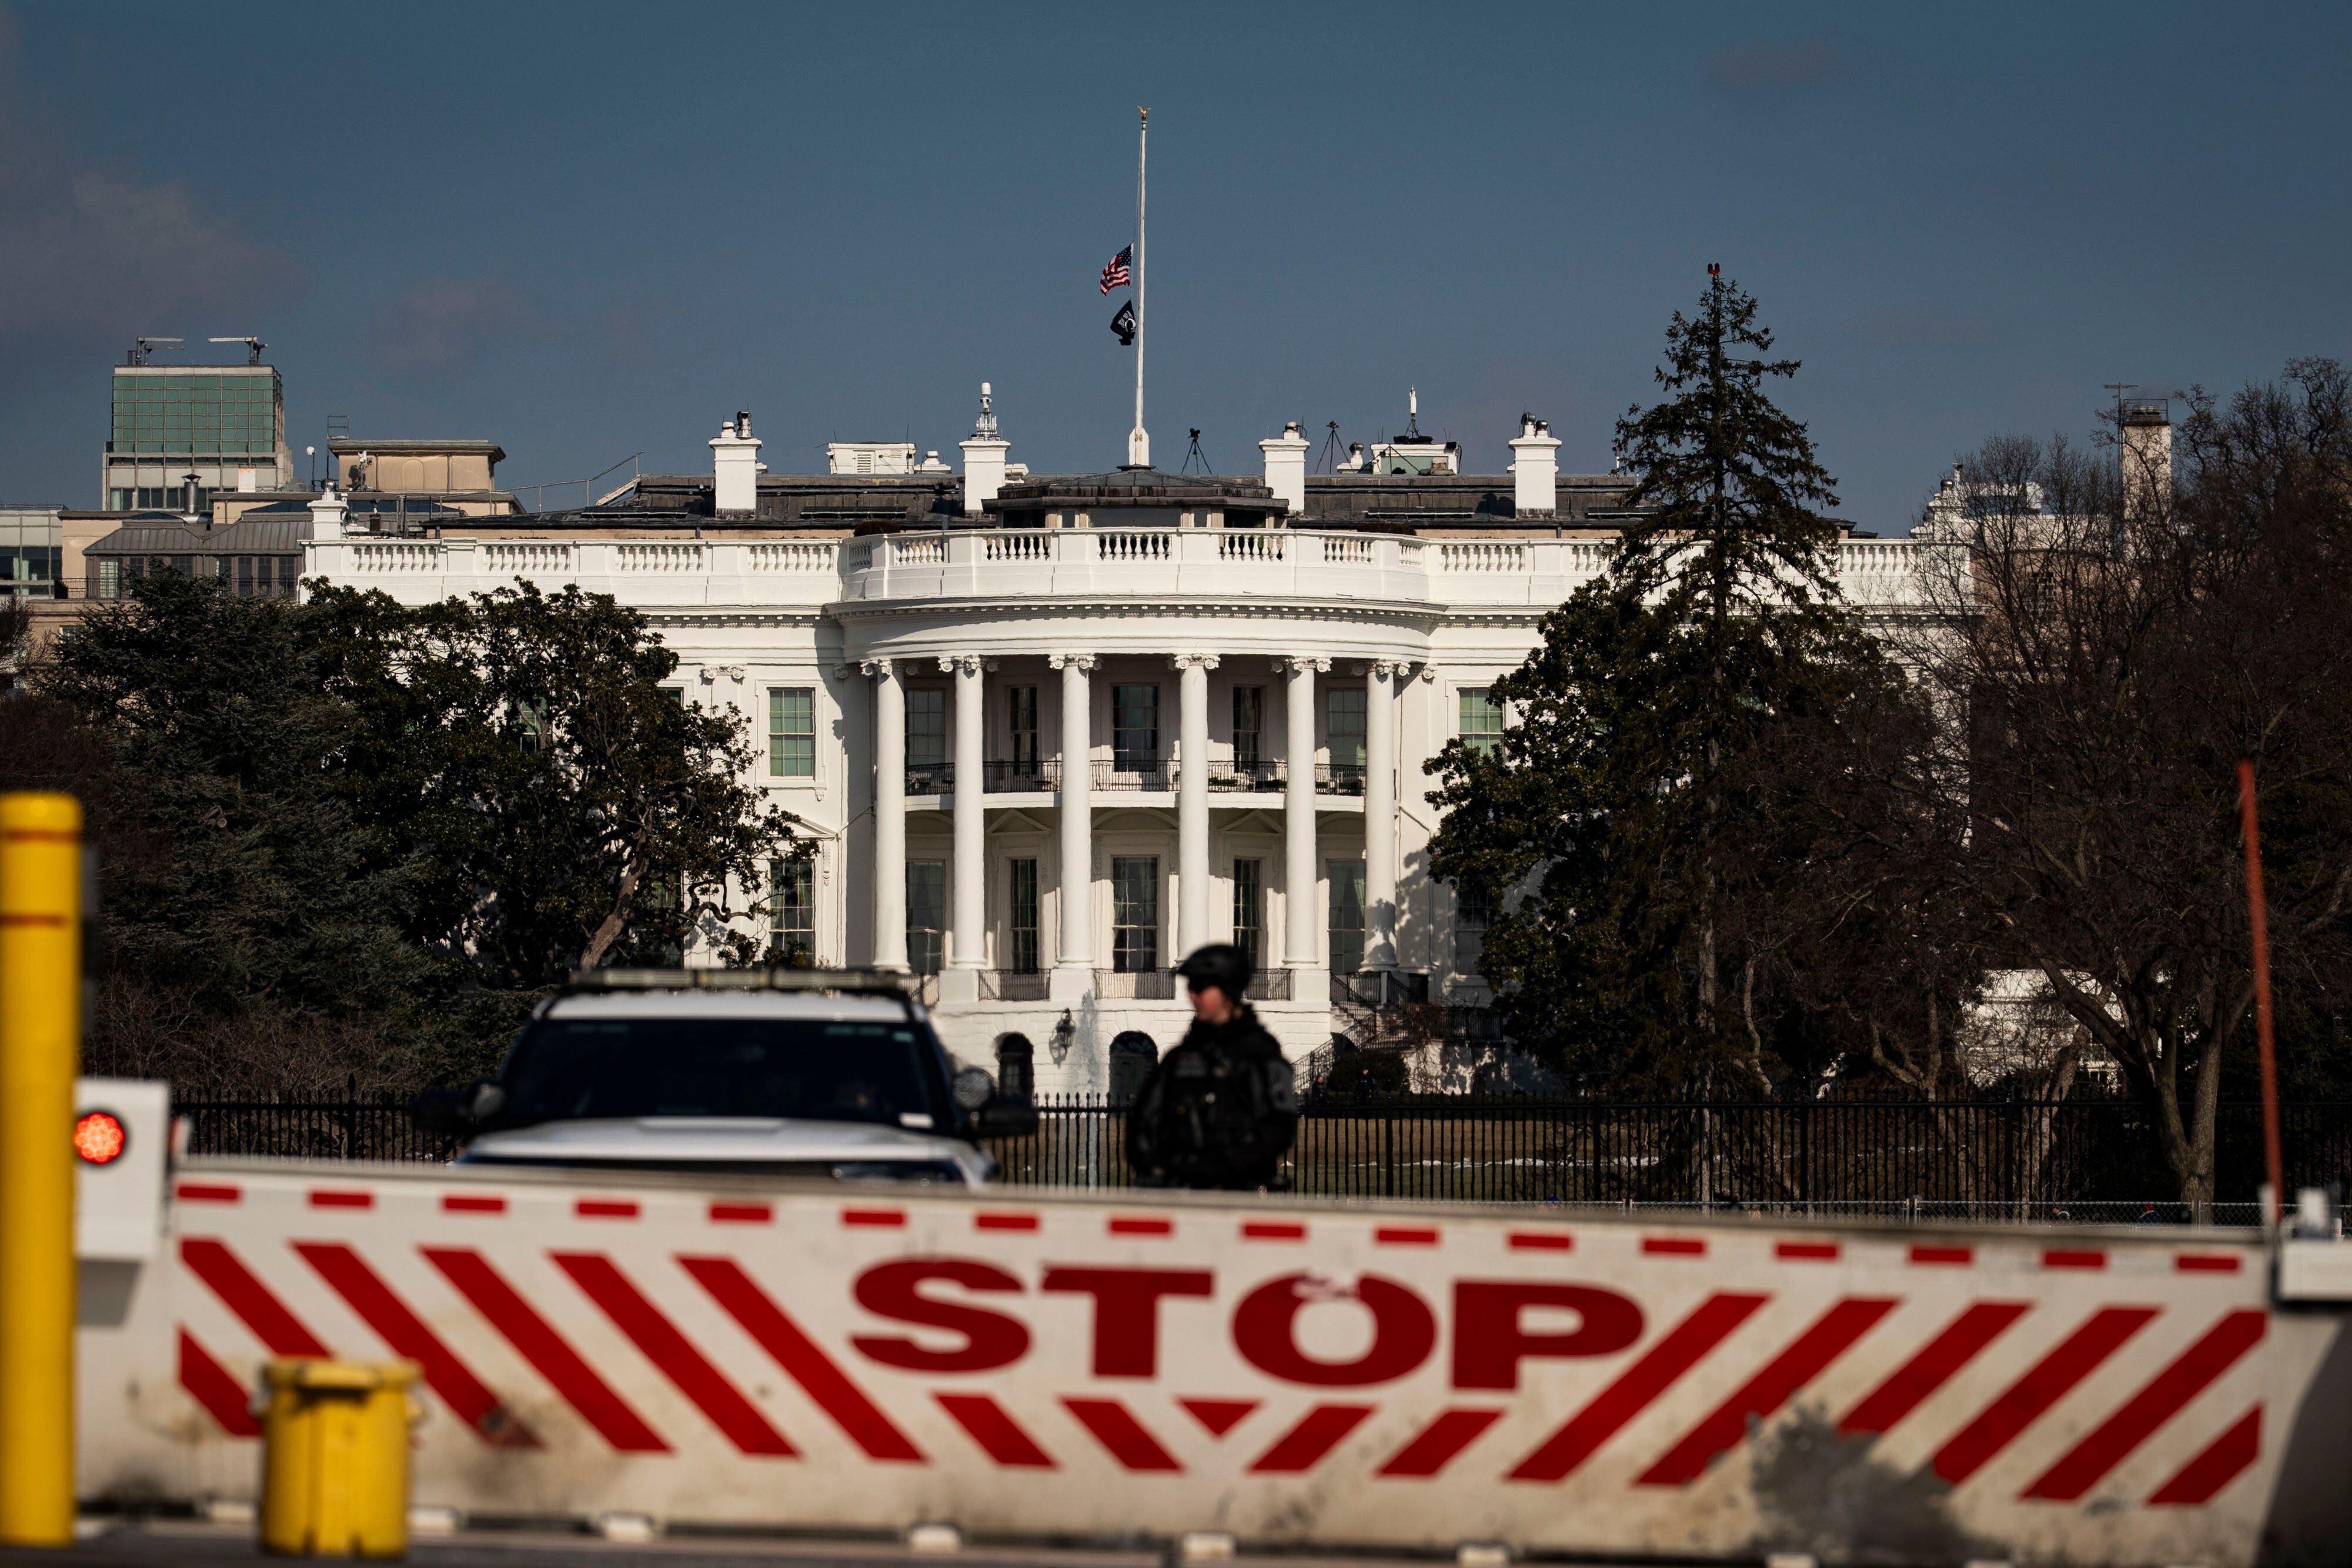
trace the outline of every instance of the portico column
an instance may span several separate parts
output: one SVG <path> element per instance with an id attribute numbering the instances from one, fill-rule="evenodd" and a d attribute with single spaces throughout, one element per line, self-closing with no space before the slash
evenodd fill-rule
<path id="1" fill-rule="evenodd" d="M 1317 672 L 1329 669 L 1328 658 L 1292 657 L 1287 660 L 1285 832 L 1286 901 L 1285 966 L 1294 969 L 1313 969 L 1318 967 L 1317 802 L 1315 757 L 1315 691 Z"/>
<path id="2" fill-rule="evenodd" d="M 1060 822 L 1059 938 L 1051 993 L 1055 1000 L 1076 1000 L 1091 993 L 1093 986 L 1091 878 L 1091 722 L 1089 674 L 1097 663 L 1095 654 L 1050 654 L 1048 664 L 1061 671 L 1061 748 L 1058 803 Z"/>
<path id="3" fill-rule="evenodd" d="M 1396 968 L 1397 736 L 1393 683 L 1403 665 L 1391 661 L 1373 661 L 1367 668 L 1366 778 L 1364 789 L 1366 877 L 1366 946 L 1364 967 L 1370 970 Z"/>
<path id="4" fill-rule="evenodd" d="M 1208 672 L 1220 663 L 1215 654 L 1192 653 L 1175 655 L 1171 661 L 1180 673 L 1178 818 L 1179 821 L 1179 860 L 1178 932 L 1172 947 L 1179 957 L 1211 941 L 1207 735 Z"/>
<path id="5" fill-rule="evenodd" d="M 941 656 L 940 668 L 955 675 L 955 729 L 952 789 L 953 880 L 950 969 L 942 980 L 941 1001 L 968 1002 L 979 1000 L 979 972 L 985 965 L 985 869 L 983 661 L 979 655 Z"/>
<path id="6" fill-rule="evenodd" d="M 905 763 L 904 687 L 895 661 L 888 659 L 866 660 L 861 668 L 875 679 L 876 763 L 874 795 L 874 917 L 873 964 L 877 969 L 908 969 L 906 915 Z"/>

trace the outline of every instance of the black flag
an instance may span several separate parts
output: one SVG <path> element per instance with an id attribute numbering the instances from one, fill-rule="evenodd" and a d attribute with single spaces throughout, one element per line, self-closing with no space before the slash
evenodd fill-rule
<path id="1" fill-rule="evenodd" d="M 1133 346 L 1136 339 L 1136 318 L 1132 301 L 1123 303 L 1109 327 L 1118 336 L 1121 346 Z"/>

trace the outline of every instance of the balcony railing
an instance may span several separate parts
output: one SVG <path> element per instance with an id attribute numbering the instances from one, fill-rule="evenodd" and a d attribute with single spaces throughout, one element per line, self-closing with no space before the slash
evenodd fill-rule
<path id="1" fill-rule="evenodd" d="M 980 997 L 984 1001 L 1019 1002 L 1040 1001 L 1049 998 L 1050 976 L 1041 971 L 1018 971 L 990 969 L 980 972 Z"/>
<path id="2" fill-rule="evenodd" d="M 1282 762 L 1266 760 L 1244 762 L 1213 760 L 1208 765 L 1208 787 L 1211 790 L 1242 792 L 1280 792 L 1286 777 L 1286 770 Z"/>
<path id="3" fill-rule="evenodd" d="M 1289 1001 L 1292 998 L 1292 970 L 1280 968 L 1256 974 L 1245 989 L 1244 999 L 1250 1001 Z"/>
<path id="4" fill-rule="evenodd" d="M 1169 970 L 1125 971 L 1097 969 L 1095 973 L 1095 992 L 1098 998 L 1108 1000 L 1173 1000 L 1177 995 L 1175 974 Z"/>
<path id="5" fill-rule="evenodd" d="M 1060 762 L 1057 758 L 1023 761 L 989 761 L 983 764 L 983 789 L 986 793 L 1050 792 L 1058 788 L 1061 774 Z"/>
<path id="6" fill-rule="evenodd" d="M 1365 767 L 1360 764 L 1318 763 L 1316 768 L 1316 793 L 1346 796 L 1360 796 L 1364 792 Z"/>
<path id="7" fill-rule="evenodd" d="M 1335 974 L 1330 977 L 1329 998 L 1332 1004 L 1380 1009 L 1412 1003 L 1423 1003 L 1428 1000 L 1429 975 L 1394 970 L 1362 970 L 1351 975 Z"/>
<path id="8" fill-rule="evenodd" d="M 1094 789 L 1108 790 L 1151 792 L 1166 792 L 1174 790 L 1176 769 L 1166 760 L 1130 758 L 1127 759 L 1096 759 L 1092 761 L 1091 783 Z"/>

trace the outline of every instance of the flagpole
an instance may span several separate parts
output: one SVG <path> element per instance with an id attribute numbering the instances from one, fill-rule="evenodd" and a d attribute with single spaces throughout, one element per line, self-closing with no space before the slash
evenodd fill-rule
<path id="1" fill-rule="evenodd" d="M 1134 289 L 1136 325 L 1135 365 L 1136 369 L 1135 419 L 1129 444 L 1129 467 L 1150 466 L 1149 439 L 1143 424 L 1143 390 L 1146 183 L 1146 156 L 1148 149 L 1148 108 L 1139 107 L 1138 204 Z"/>

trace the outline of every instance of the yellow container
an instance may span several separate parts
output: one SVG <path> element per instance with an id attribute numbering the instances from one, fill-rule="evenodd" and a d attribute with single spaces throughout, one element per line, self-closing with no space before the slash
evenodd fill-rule
<path id="1" fill-rule="evenodd" d="M 264 1452 L 259 1543 L 268 1552 L 290 1555 L 394 1558 L 405 1555 L 411 1390 L 420 1373 L 413 1363 L 365 1364 L 282 1357 L 264 1367 Z"/>

